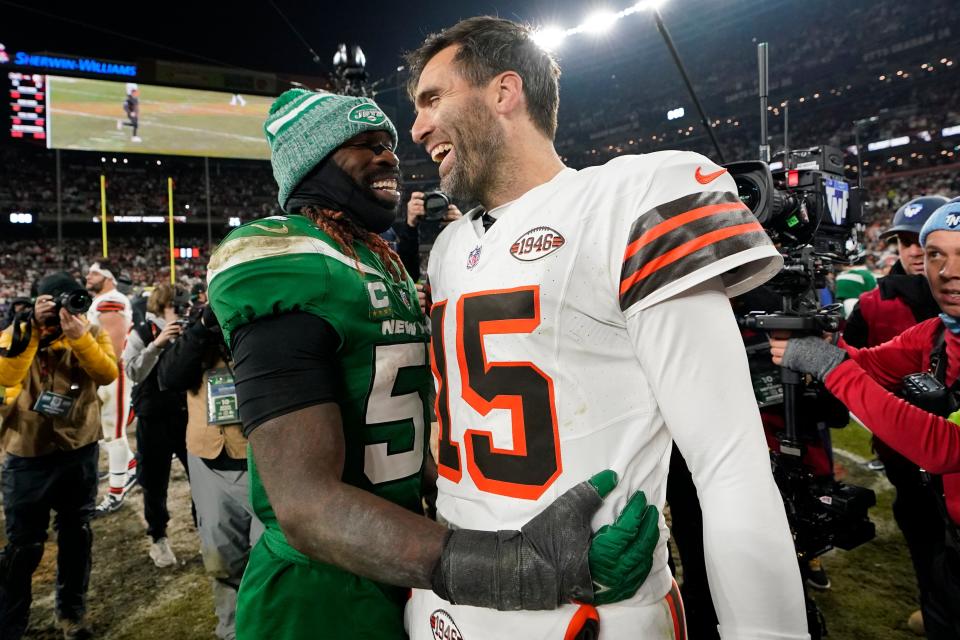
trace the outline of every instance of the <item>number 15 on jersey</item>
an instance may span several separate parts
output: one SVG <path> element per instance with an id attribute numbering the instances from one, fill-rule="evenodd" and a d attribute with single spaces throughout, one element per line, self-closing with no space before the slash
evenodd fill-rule
<path id="1" fill-rule="evenodd" d="M 562 466 L 553 380 L 534 363 L 523 361 L 489 362 L 485 351 L 484 337 L 493 334 L 531 334 L 540 324 L 539 287 L 534 285 L 510 289 L 483 291 L 463 295 L 455 303 L 456 339 L 449 359 L 444 330 L 449 314 L 450 300 L 435 302 L 430 315 L 432 328 L 431 365 L 437 384 L 436 411 L 439 429 L 438 473 L 452 482 L 461 482 L 464 464 L 469 475 L 480 491 L 529 500 L 537 500 L 562 472 Z M 479 415 L 475 424 L 452 425 L 450 407 L 451 367 L 455 367 L 459 378 L 460 398 Z M 509 448 L 494 447 L 494 435 L 483 419 L 496 410 L 509 411 L 513 446 Z M 462 442 L 455 441 L 451 433 L 462 431 Z"/>

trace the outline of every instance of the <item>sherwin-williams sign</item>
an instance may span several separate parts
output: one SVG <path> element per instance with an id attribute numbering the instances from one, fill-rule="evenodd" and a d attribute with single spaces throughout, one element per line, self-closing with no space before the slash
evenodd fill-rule
<path id="1" fill-rule="evenodd" d="M 96 59 L 57 55 L 32 54 L 25 52 L 16 52 L 13 59 L 14 65 L 40 68 L 103 75 L 133 77 L 137 76 L 137 66 L 133 64 L 128 64 Z"/>

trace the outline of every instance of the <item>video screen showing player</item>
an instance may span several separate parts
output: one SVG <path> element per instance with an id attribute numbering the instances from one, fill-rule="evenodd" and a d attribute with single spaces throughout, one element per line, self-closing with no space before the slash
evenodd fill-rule
<path id="1" fill-rule="evenodd" d="M 269 159 L 269 150 L 261 128 L 273 98 L 246 94 L 242 96 L 233 93 L 77 78 L 48 76 L 48 108 L 47 143 L 49 148 L 254 159 Z"/>

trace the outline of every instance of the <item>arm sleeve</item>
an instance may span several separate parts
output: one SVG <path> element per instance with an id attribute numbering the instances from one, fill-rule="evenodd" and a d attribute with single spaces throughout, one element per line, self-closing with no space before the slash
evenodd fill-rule
<path id="1" fill-rule="evenodd" d="M 34 327 L 32 332 L 30 341 L 26 349 L 20 354 L 14 357 L 0 357 L 0 387 L 11 388 L 20 385 L 26 378 L 30 367 L 39 347 L 39 338 L 40 330 Z M 13 328 L 12 326 L 0 333 L 0 347 L 9 349 L 13 336 Z"/>
<path id="2" fill-rule="evenodd" d="M 80 365 L 89 376 L 99 385 L 106 385 L 114 381 L 119 375 L 117 359 L 110 335 L 105 331 L 99 331 L 95 339 L 90 331 L 86 331 L 79 339 L 69 341 L 71 348 L 75 354 Z"/>
<path id="3" fill-rule="evenodd" d="M 826 376 L 826 388 L 843 402 L 858 421 L 892 448 L 912 462 L 935 474 L 953 473 L 960 472 L 960 426 L 944 418 L 927 412 L 895 396 L 885 389 L 864 370 L 856 360 L 846 360 Z"/>
<path id="4" fill-rule="evenodd" d="M 618 229 L 615 235 L 618 246 L 613 247 L 610 255 L 612 273 L 616 274 L 620 307 L 625 314 L 649 307 L 719 275 L 728 296 L 733 297 L 760 285 L 779 271 L 783 264 L 782 258 L 757 220 L 739 199 L 735 182 L 728 172 L 701 155 L 689 152 L 669 152 L 652 171 L 626 170 L 625 175 L 643 176 L 651 182 L 640 198 L 622 198 L 629 210 L 624 221 L 629 227 Z"/>
<path id="5" fill-rule="evenodd" d="M 340 342 L 339 336 L 332 326 L 320 317 L 309 313 L 299 312 L 268 317 L 257 320 L 238 329 L 233 335 L 234 373 L 240 414 L 244 432 L 248 436 L 256 428 L 270 419 L 314 405 L 336 401 L 338 384 L 341 374 L 336 355 Z"/>
<path id="6" fill-rule="evenodd" d="M 911 327 L 898 336 L 887 342 L 871 348 L 859 349 L 852 349 L 844 338 L 845 347 L 850 358 L 858 363 L 865 372 L 885 389 L 897 389 L 901 384 L 904 376 L 922 371 L 926 365 L 926 354 L 932 344 L 933 334 L 939 319 L 934 319 Z"/>
<path id="7" fill-rule="evenodd" d="M 781 497 L 772 476 L 767 445 L 750 380 L 745 350 L 720 278 L 715 278 L 628 318 L 628 329 L 638 358 L 651 385 L 664 420 L 690 468 L 703 511 L 703 539 L 708 578 L 723 637 L 754 640 L 808 639 L 801 579 Z"/>
<path id="8" fill-rule="evenodd" d="M 159 358 L 161 351 L 153 342 L 145 346 L 138 332 L 134 330 L 128 334 L 127 343 L 123 353 L 123 361 L 126 374 L 134 383 L 140 383 L 147 378 Z"/>
<path id="9" fill-rule="evenodd" d="M 162 355 L 157 364 L 158 382 L 162 390 L 183 391 L 197 388 L 203 376 L 203 359 L 207 349 L 216 344 L 217 334 L 207 329 L 197 319 Z"/>

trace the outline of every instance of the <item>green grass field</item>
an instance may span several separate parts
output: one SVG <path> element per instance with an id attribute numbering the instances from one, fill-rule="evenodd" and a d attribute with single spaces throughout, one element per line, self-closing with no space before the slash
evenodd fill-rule
<path id="1" fill-rule="evenodd" d="M 126 83 L 74 78 L 48 77 L 49 143 L 52 148 L 220 157 L 269 159 L 269 150 L 262 129 L 272 98 L 260 96 L 244 95 L 245 105 L 231 105 L 231 94 L 227 93 L 145 85 L 139 85 L 140 114 L 138 135 L 142 142 L 132 142 L 132 128 L 116 124 L 127 120 L 122 106 L 126 96 Z"/>
<path id="2" fill-rule="evenodd" d="M 846 428 L 831 430 L 838 480 L 874 489 L 878 504 L 870 510 L 870 518 L 876 526 L 876 539 L 851 551 L 833 550 L 822 559 L 833 583 L 831 590 L 813 595 L 826 618 L 829 637 L 834 639 L 909 640 L 918 638 L 905 626 L 908 616 L 919 607 L 916 598 L 916 581 L 904 540 L 893 519 L 892 504 L 895 492 L 883 473 L 867 470 L 860 461 L 874 458 L 870 447 L 870 433 L 852 421 Z"/>
<path id="3" fill-rule="evenodd" d="M 204 574 L 197 535 L 191 524 L 189 488 L 181 466 L 174 462 L 168 504 L 171 514 L 168 535 L 180 562 L 179 566 L 158 570 L 147 557 L 149 543 L 144 531 L 142 492 L 136 489 L 119 512 L 93 522 L 94 537 L 93 566 L 88 603 L 88 617 L 100 640 L 205 640 L 213 637 L 215 622 L 209 578 Z M 877 494 L 878 505 L 869 513 L 878 530 L 876 539 L 852 551 L 830 551 L 822 561 L 833 583 L 831 590 L 813 595 L 825 617 L 831 640 L 916 640 L 906 626 L 907 616 L 916 609 L 914 576 L 903 539 L 891 517 L 892 488 L 882 474 L 865 470 L 859 459 L 869 456 L 869 434 L 856 424 L 843 429 L 832 431 L 835 448 L 859 456 L 855 459 L 838 452 L 837 457 L 839 480 L 872 488 Z M 56 568 L 56 537 L 51 535 L 42 564 L 34 576 L 34 598 L 31 627 L 24 640 L 55 640 L 62 637 L 53 626 L 53 586 Z M 6 542 L 0 525 L 0 545 Z"/>

